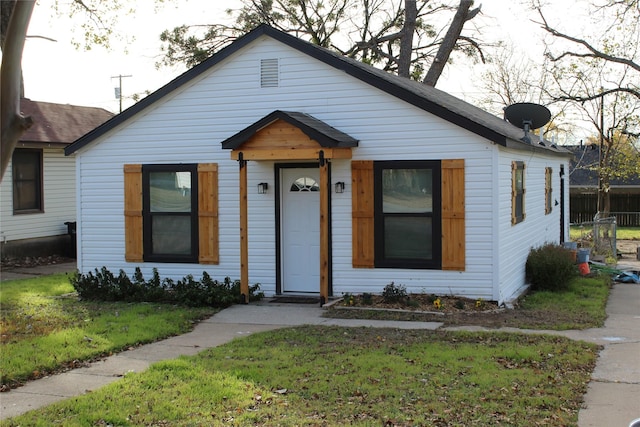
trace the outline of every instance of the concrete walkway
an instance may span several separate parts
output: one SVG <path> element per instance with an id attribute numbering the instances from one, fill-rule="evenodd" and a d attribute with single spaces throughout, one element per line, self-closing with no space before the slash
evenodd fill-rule
<path id="1" fill-rule="evenodd" d="M 197 325 L 192 332 L 123 352 L 71 371 L 30 382 L 24 386 L 5 393 L 0 393 L 0 419 L 10 418 L 64 399 L 86 393 L 117 380 L 128 372 L 139 372 L 144 370 L 152 363 L 185 355 L 193 355 L 205 349 L 223 344 L 233 339 L 257 332 L 302 324 L 335 325 L 350 327 L 389 327 L 405 329 L 441 329 L 443 324 L 435 322 L 408 322 L 321 318 L 323 309 L 314 305 L 305 305 L 270 303 L 265 301 L 248 305 L 236 305 L 222 311 Z M 605 346 L 599 356 L 578 421 L 579 427 L 602 426 L 628 426 L 631 421 L 640 417 L 640 284 L 616 284 L 612 290 L 607 307 L 608 318 L 603 328 L 580 331 L 528 331 L 505 328 L 499 330 L 532 333 L 547 333 L 596 343 Z M 455 327 L 447 330 L 484 330 L 476 327 Z"/>

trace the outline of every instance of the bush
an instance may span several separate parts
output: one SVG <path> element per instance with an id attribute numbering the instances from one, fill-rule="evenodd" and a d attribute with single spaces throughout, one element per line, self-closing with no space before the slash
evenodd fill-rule
<path id="1" fill-rule="evenodd" d="M 396 285 L 392 282 L 385 286 L 382 293 L 383 300 L 388 303 L 405 302 L 408 297 L 405 285 Z"/>
<path id="2" fill-rule="evenodd" d="M 527 259 L 525 271 L 527 279 L 532 286 L 532 290 L 538 290 L 559 291 L 567 289 L 572 278 L 576 277 L 578 272 L 575 264 L 572 258 L 570 251 L 561 246 L 552 243 L 548 243 L 540 247 L 532 249 Z"/>
<path id="3" fill-rule="evenodd" d="M 192 275 L 188 275 L 182 279 L 175 281 L 169 278 L 161 279 L 156 268 L 153 269 L 153 277 L 146 282 L 141 271 L 137 266 L 132 281 L 122 269 L 116 278 L 105 266 L 99 270 L 95 268 L 95 275 L 91 271 L 85 275 L 77 273 L 70 278 L 71 284 L 82 299 L 108 301 L 141 302 L 158 302 L 171 303 L 195 307 L 202 306 L 207 306 L 224 308 L 240 301 L 240 280 L 232 281 L 228 276 L 222 281 L 212 280 L 208 273 L 204 272 L 201 281 L 195 280 Z M 259 283 L 249 287 L 249 301 L 261 300 L 265 296 L 259 289 Z"/>

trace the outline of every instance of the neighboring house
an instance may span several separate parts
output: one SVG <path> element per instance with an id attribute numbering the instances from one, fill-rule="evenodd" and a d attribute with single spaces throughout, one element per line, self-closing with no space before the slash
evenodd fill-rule
<path id="1" fill-rule="evenodd" d="M 2 257 L 41 256 L 55 254 L 70 254 L 70 243 L 69 228 L 64 222 L 74 222 L 76 217 L 76 173 L 75 160 L 64 156 L 64 147 L 114 116 L 104 109 L 33 101 L 24 97 L 20 103 L 22 113 L 33 118 L 34 124 L 20 139 L 0 185 L 0 233 L 2 245 Z"/>
<path id="2" fill-rule="evenodd" d="M 600 159 L 600 150 L 597 144 L 566 146 L 573 154 L 570 166 L 570 223 L 592 222 L 598 210 L 598 175 L 597 170 Z M 633 176 L 624 179 L 618 178 L 613 178 L 610 184 L 610 210 L 616 218 L 618 226 L 640 226 L 640 176 Z"/>
<path id="3" fill-rule="evenodd" d="M 568 236 L 568 191 L 564 192 L 563 170 L 568 170 L 569 154 L 564 149 L 521 141 L 523 130 L 435 88 L 373 68 L 262 25 L 69 146 L 64 153 L 76 156 L 78 171 L 78 267 L 83 274 L 105 266 L 116 274 L 121 268 L 130 275 L 138 265 L 148 278 L 156 267 L 161 277 L 181 278 L 190 273 L 197 278 L 206 270 L 212 277 L 240 279 L 244 297 L 250 284 L 258 283 L 266 294 L 318 294 L 322 300 L 345 293 L 381 292 L 388 283 L 406 286 L 407 291 L 458 295 L 507 302 L 526 289 L 524 266 L 530 249 L 546 242 L 560 242 Z"/>

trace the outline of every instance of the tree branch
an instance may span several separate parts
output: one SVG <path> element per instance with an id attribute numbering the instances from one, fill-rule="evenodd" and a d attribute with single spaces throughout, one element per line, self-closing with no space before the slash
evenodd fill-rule
<path id="1" fill-rule="evenodd" d="M 550 55 L 549 58 L 554 62 L 559 60 L 566 56 L 599 58 L 610 62 L 622 64 L 630 67 L 640 72 L 640 64 L 636 63 L 630 59 L 620 57 L 607 54 L 596 48 L 585 40 L 565 34 L 549 26 L 547 21 L 540 8 L 538 12 L 543 22 L 534 22 L 540 25 L 546 31 L 552 35 L 578 44 L 586 48 L 591 53 L 584 53 L 580 54 L 573 52 L 565 52 L 556 58 Z"/>

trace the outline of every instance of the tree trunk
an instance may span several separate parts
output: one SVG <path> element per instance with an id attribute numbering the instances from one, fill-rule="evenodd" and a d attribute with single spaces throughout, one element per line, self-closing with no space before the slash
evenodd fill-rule
<path id="1" fill-rule="evenodd" d="M 428 71 L 423 83 L 430 86 L 435 86 L 442 73 L 451 53 L 455 47 L 456 43 L 459 38 L 465 22 L 473 18 L 480 11 L 479 7 L 470 12 L 469 10 L 473 3 L 473 0 L 461 0 L 451 24 L 440 46 L 435 58 Z"/>
<path id="2" fill-rule="evenodd" d="M 7 29 L 2 54 L 2 63 L 0 69 L 0 124 L 1 130 L 0 137 L 1 159 L 0 182 L 3 177 L 14 150 L 21 136 L 33 123 L 31 117 L 24 117 L 20 114 L 21 62 L 28 24 L 35 4 L 35 0 L 16 1 Z"/>
<path id="3" fill-rule="evenodd" d="M 400 51 L 398 61 L 398 75 L 402 77 L 409 77 L 410 75 L 411 58 L 413 49 L 413 38 L 415 31 L 417 16 L 417 11 L 416 0 L 405 0 L 405 20 L 402 32 L 402 36 L 400 42 Z"/>

